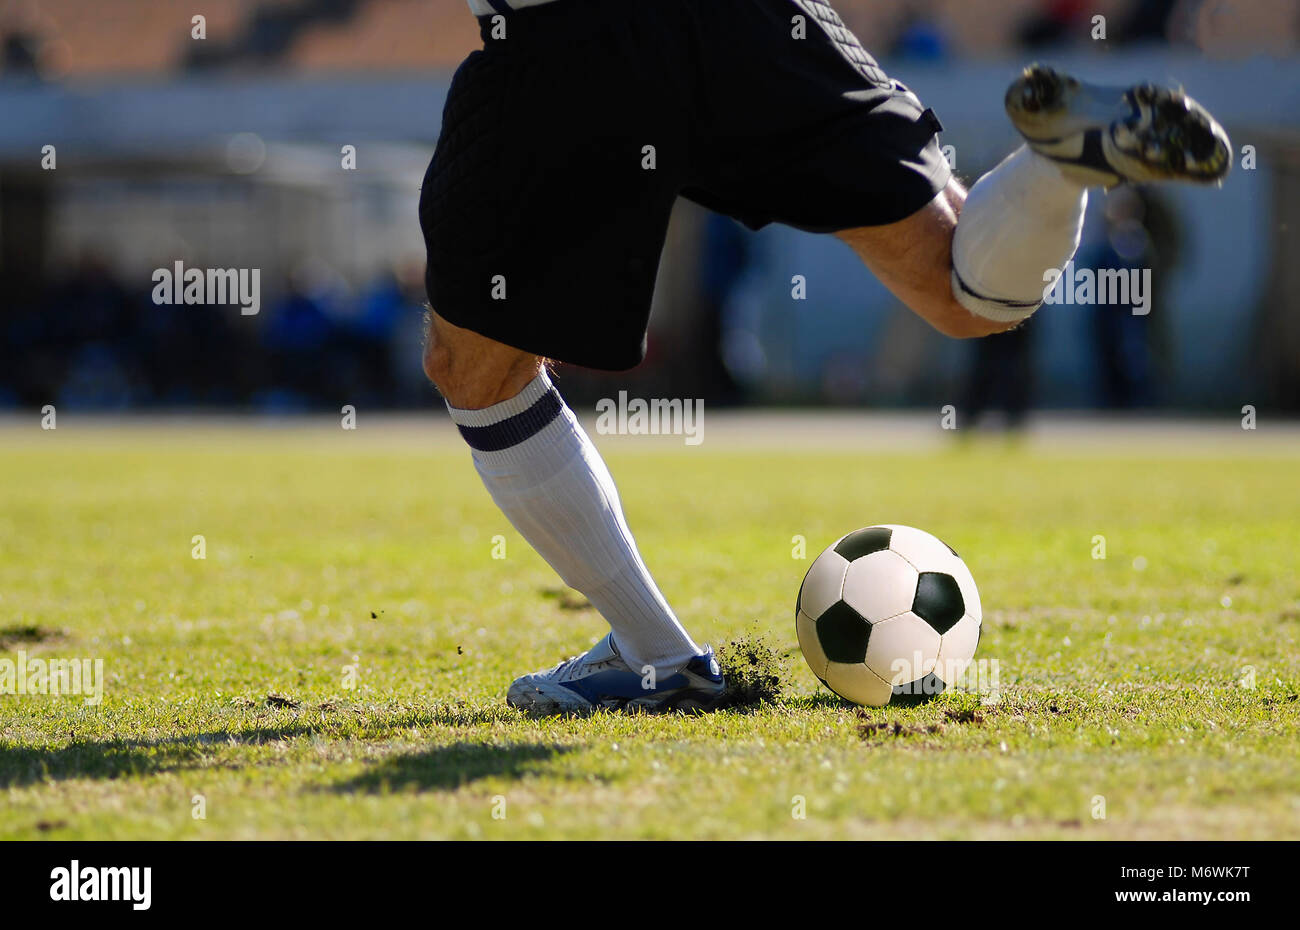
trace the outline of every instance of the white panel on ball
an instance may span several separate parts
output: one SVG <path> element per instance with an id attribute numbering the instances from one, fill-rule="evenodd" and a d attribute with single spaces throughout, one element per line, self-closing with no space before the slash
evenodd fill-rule
<path id="1" fill-rule="evenodd" d="M 841 598 L 845 572 L 848 567 L 848 562 L 831 548 L 819 555 L 810 568 L 804 580 L 799 596 L 799 605 L 808 616 L 815 619 Z"/>
<path id="2" fill-rule="evenodd" d="M 866 666 L 878 676 L 893 684 L 905 684 L 923 677 L 931 672 L 936 664 L 942 637 L 927 623 L 909 611 L 898 616 L 872 625 L 865 661 Z"/>
<path id="3" fill-rule="evenodd" d="M 829 662 L 824 678 L 829 687 L 839 695 L 857 704 L 876 707 L 883 706 L 888 703 L 892 695 L 892 686 L 874 674 L 864 665 L 857 663 L 852 664 L 835 662 Z"/>
<path id="4" fill-rule="evenodd" d="M 918 573 L 905 559 L 888 550 L 882 550 L 856 559 L 849 563 L 844 582 L 843 598 L 860 616 L 872 623 L 903 613 L 912 607 L 916 592 Z"/>
<path id="5" fill-rule="evenodd" d="M 944 682 L 950 685 L 955 684 L 973 658 L 979 639 L 979 624 L 973 616 L 968 614 L 942 636 L 936 673 Z"/>
<path id="6" fill-rule="evenodd" d="M 949 547 L 936 537 L 928 533 L 913 527 L 898 525 L 888 525 L 891 531 L 890 550 L 901 555 L 920 571 L 946 571 L 954 557 Z"/>
<path id="7" fill-rule="evenodd" d="M 826 670 L 829 660 L 825 655 L 817 635 L 815 620 L 801 610 L 796 613 L 796 628 L 799 644 L 804 658 L 817 677 L 824 679 Z"/>

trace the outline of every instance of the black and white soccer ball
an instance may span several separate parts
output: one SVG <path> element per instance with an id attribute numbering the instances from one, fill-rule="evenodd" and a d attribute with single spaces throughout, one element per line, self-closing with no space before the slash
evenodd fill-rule
<path id="1" fill-rule="evenodd" d="M 822 683 L 842 697 L 857 704 L 871 706 L 922 701 L 937 695 L 956 682 L 973 659 L 980 635 L 982 614 L 978 592 L 970 571 L 954 550 L 929 533 L 902 525 L 876 525 L 847 534 L 822 552 L 811 565 L 800 588 L 796 608 L 797 635 L 804 658 Z"/>

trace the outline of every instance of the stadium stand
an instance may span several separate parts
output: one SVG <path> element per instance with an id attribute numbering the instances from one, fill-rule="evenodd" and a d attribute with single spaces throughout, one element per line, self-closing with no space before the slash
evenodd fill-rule
<path id="1" fill-rule="evenodd" d="M 477 27 L 461 0 L 207 0 L 199 6 L 168 0 L 5 0 L 0 3 L 0 35 L 4 40 L 4 70 L 12 74 L 34 69 L 48 79 L 109 75 L 146 75 L 186 68 L 275 69 L 340 72 L 451 69 L 478 42 Z M 1018 44 L 1049 45 L 1085 41 L 1094 15 L 1105 16 L 1111 41 L 1166 39 L 1226 55 L 1262 50 L 1281 55 L 1297 48 L 1299 0 L 1011 0 L 838 0 L 835 6 L 868 47 L 885 56 L 919 32 L 945 55 L 984 57 L 1004 53 Z M 200 43 L 191 38 L 191 16 L 206 16 L 207 39 Z"/>
<path id="2" fill-rule="evenodd" d="M 478 42 L 477 24 L 458 0 L 0 0 L 0 252 L 0 409 L 56 401 L 86 408 L 210 405 L 289 409 L 329 408 L 341 394 L 379 405 L 420 405 L 429 399 L 418 360 L 423 264 L 415 204 L 451 71 Z M 1299 0 L 831 0 L 865 44 L 941 113 L 964 178 L 973 179 L 1012 143 L 1000 104 L 1008 73 L 1039 56 L 1114 75 L 1185 74 L 1235 134 L 1258 149 L 1259 171 L 1239 171 L 1212 203 L 1187 190 L 1170 195 L 1187 246 L 1161 323 L 1174 334 L 1162 363 L 1167 397 L 1192 406 L 1224 402 L 1202 386 L 1220 385 L 1300 411 L 1300 330 L 1293 251 L 1282 234 L 1300 213 L 1300 148 L 1294 75 Z M 771 255 L 795 255 L 821 269 L 821 310 L 793 324 L 775 300 L 739 316 L 725 307 L 744 303 L 698 269 L 718 270 L 734 227 L 682 205 L 669 238 L 648 360 L 634 376 L 648 393 L 671 372 L 677 390 L 697 390 L 689 376 L 716 369 L 722 320 L 775 352 L 801 347 L 769 363 L 790 375 L 767 400 L 842 399 L 871 351 L 877 323 L 886 346 L 896 307 L 853 262 L 785 229 L 744 240 L 753 254 L 748 279 L 755 293 L 786 293 L 760 276 L 788 274 Z M 260 268 L 266 297 L 260 314 L 246 318 L 224 306 L 158 307 L 150 300 L 151 272 L 179 260 L 190 266 Z M 1040 348 L 1056 378 L 1043 397 L 1058 405 L 1087 404 L 1079 376 L 1050 353 L 1077 343 L 1066 314 L 1045 325 Z M 1107 16 L 1108 42 L 1088 40 L 1093 15 Z M 339 168 L 345 142 L 360 151 L 356 171 Z M 206 40 L 191 38 L 191 16 L 205 15 Z M 891 400 L 927 403 L 933 398 L 900 389 Z M 46 147 L 59 151 L 57 172 L 40 164 Z M 919 341 L 913 360 L 945 350 Z M 700 384 L 699 396 L 719 397 L 714 385 Z M 763 313 L 785 322 L 763 330 Z M 1243 234 L 1220 238 L 1224 223 Z"/>

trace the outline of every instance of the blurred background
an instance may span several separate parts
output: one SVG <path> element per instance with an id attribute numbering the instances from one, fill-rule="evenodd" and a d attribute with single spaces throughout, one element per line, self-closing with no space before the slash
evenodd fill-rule
<path id="1" fill-rule="evenodd" d="M 420 373 L 423 255 L 416 210 L 420 183 L 437 137 L 444 94 L 457 63 L 479 43 L 477 24 L 462 0 L 0 0 L 0 412 L 56 406 L 92 410 L 203 408 L 279 412 L 429 406 L 435 395 Z M 756 234 L 684 201 L 678 204 L 661 272 L 646 364 L 627 374 L 565 371 L 565 393 L 578 405 L 623 388 L 651 396 L 702 397 L 709 403 L 896 407 L 954 405 L 971 415 L 994 414 L 1013 424 L 1034 408 L 1236 411 L 1243 403 L 1300 413 L 1300 260 L 1294 231 L 1300 218 L 1300 0 L 838 0 L 834 5 L 872 53 L 940 115 L 958 175 L 970 183 L 1018 144 L 1000 105 L 1004 89 L 1025 62 L 1038 57 L 1100 82 L 1178 81 L 1219 117 L 1232 136 L 1238 161 L 1223 189 L 1135 188 L 1093 197 L 1079 266 L 1152 269 L 1154 303 L 1145 317 L 1125 307 L 1048 307 L 1018 332 L 972 343 L 944 340 L 906 312 L 836 240 L 772 226 Z M 261 311 L 246 317 L 233 305 L 156 305 L 152 272 L 180 261 L 187 267 L 261 269 Z M 792 299 L 794 275 L 807 279 L 807 299 Z M 1096 15 L 1105 16 L 1106 39 L 1092 39 Z M 355 146 L 355 169 L 343 169 L 344 147 Z"/>

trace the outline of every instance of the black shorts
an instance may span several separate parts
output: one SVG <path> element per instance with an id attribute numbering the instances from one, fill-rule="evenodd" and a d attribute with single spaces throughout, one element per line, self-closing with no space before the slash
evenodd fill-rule
<path id="1" fill-rule="evenodd" d="M 680 195 L 757 228 L 774 221 L 818 233 L 898 221 L 920 210 L 946 186 L 951 173 L 935 139 L 940 123 L 905 86 L 887 77 L 823 0 L 558 0 L 481 22 L 485 48 L 469 55 L 453 78 L 443 114 L 442 132 L 422 187 L 419 215 L 427 249 L 426 287 L 433 310 L 452 323 L 528 352 L 587 367 L 621 371 L 641 362 L 656 273 L 674 200 Z"/>

